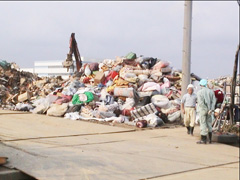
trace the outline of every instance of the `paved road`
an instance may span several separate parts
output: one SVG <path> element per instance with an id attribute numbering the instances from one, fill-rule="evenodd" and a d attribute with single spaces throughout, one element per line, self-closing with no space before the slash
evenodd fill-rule
<path id="1" fill-rule="evenodd" d="M 197 145 L 196 142 L 199 138 L 199 129 L 197 126 L 194 138 L 186 134 L 185 128 L 163 129 L 136 131 L 131 128 L 122 128 L 81 121 L 73 121 L 60 118 L 6 111 L 0 111 L 0 131 L 1 149 L 0 156 L 5 156 L 9 157 L 8 167 L 15 167 L 41 180 L 62 179 L 74 180 L 85 179 L 95 180 L 136 179 L 159 179 L 163 180 L 184 179 L 198 179 L 239 180 L 239 148 L 223 144 L 201 145 Z"/>

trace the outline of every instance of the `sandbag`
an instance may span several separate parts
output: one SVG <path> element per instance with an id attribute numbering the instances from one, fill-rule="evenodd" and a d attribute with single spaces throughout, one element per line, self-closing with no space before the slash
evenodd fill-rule
<path id="1" fill-rule="evenodd" d="M 134 96 L 134 89 L 132 88 L 116 88 L 118 87 L 114 88 L 114 96 L 121 96 L 133 98 Z"/>
<path id="2" fill-rule="evenodd" d="M 37 114 L 45 114 L 47 110 L 48 110 L 50 106 L 49 106 L 45 104 L 41 104 L 37 106 L 32 112 L 32 113 Z"/>
<path id="3" fill-rule="evenodd" d="M 134 107 L 135 101 L 133 98 L 126 98 L 126 102 L 125 100 L 124 106 L 123 104 L 121 108 L 120 107 L 121 110 L 126 109 L 130 109 Z"/>
<path id="4" fill-rule="evenodd" d="M 160 95 L 154 95 L 151 100 L 151 101 L 155 106 L 165 109 L 169 108 L 169 100 L 166 96 Z"/>
<path id="5" fill-rule="evenodd" d="M 149 115 L 145 118 L 147 121 L 149 126 L 154 127 L 160 126 L 164 124 L 163 120 L 155 114 L 151 114 Z"/>
<path id="6" fill-rule="evenodd" d="M 50 105 L 52 106 L 47 110 L 47 115 L 49 116 L 53 116 L 60 117 L 64 115 L 68 108 L 68 103 L 63 103 L 62 105 L 54 104 Z"/>
<path id="7" fill-rule="evenodd" d="M 168 120 L 172 122 L 179 120 L 181 115 L 181 111 L 178 111 L 172 114 L 169 114 L 168 116 Z"/>
<path id="8" fill-rule="evenodd" d="M 143 74 L 139 74 L 141 75 L 138 75 L 139 81 L 147 81 L 148 79 L 148 75 Z"/>
<path id="9" fill-rule="evenodd" d="M 126 73 L 124 77 L 125 81 L 126 81 L 134 83 L 137 81 L 137 78 L 136 74 L 132 73 Z"/>
<path id="10" fill-rule="evenodd" d="M 160 82 L 160 81 L 162 78 L 162 73 L 158 71 L 152 71 L 150 78 L 151 78 L 156 82 Z"/>
<path id="11" fill-rule="evenodd" d="M 153 66 L 153 70 L 161 70 L 163 68 L 167 68 L 165 67 L 169 66 L 169 62 L 163 61 L 161 61 L 159 62 Z"/>
<path id="12" fill-rule="evenodd" d="M 137 90 L 145 92 L 146 91 L 152 91 L 157 90 L 159 93 L 161 91 L 160 86 L 160 85 L 154 82 L 147 82 L 145 83 Z"/>

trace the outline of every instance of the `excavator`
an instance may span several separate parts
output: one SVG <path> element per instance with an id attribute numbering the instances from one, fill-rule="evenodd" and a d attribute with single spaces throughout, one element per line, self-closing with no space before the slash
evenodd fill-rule
<path id="1" fill-rule="evenodd" d="M 69 43 L 69 47 L 70 49 L 68 54 L 67 55 L 67 59 L 62 63 L 63 67 L 67 68 L 67 70 L 68 72 L 70 68 L 72 68 L 74 72 L 74 64 L 73 64 L 74 62 L 72 58 L 73 53 L 75 58 L 76 64 L 76 71 L 79 72 L 82 66 L 82 62 L 80 54 L 78 48 L 77 43 L 75 37 L 75 33 L 72 33 L 70 39 Z"/>

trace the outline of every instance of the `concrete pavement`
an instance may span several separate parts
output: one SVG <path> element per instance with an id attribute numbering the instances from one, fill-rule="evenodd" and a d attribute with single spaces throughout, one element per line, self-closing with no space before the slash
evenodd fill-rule
<path id="1" fill-rule="evenodd" d="M 26 114 L 21 114 L 17 112 L 0 111 L 0 124 L 1 152 L 0 156 L 5 156 L 9 157 L 8 167 L 14 167 L 39 179 L 108 179 L 161 179 L 165 180 L 180 179 L 221 179 L 225 180 L 230 179 L 237 180 L 239 176 L 239 148 L 223 144 L 201 145 L 195 144 L 199 137 L 199 128 L 196 126 L 195 136 L 192 137 L 186 134 L 185 128 L 163 129 L 136 131 L 132 128 L 123 128 L 80 121 L 73 121 L 61 118 L 50 117 L 42 115 Z"/>

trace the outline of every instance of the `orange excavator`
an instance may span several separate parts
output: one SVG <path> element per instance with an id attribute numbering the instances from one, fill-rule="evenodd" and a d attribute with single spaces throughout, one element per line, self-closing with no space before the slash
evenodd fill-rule
<path id="1" fill-rule="evenodd" d="M 62 63 L 63 67 L 67 68 L 67 71 L 69 71 L 69 68 L 73 68 L 73 72 L 74 71 L 74 67 L 73 63 L 74 63 L 72 58 L 72 54 L 74 54 L 75 59 L 76 63 L 76 71 L 79 72 L 82 66 L 82 62 L 80 54 L 78 48 L 77 43 L 75 37 L 75 33 L 72 33 L 70 38 L 69 47 L 70 49 L 68 54 L 67 55 L 67 59 Z"/>

